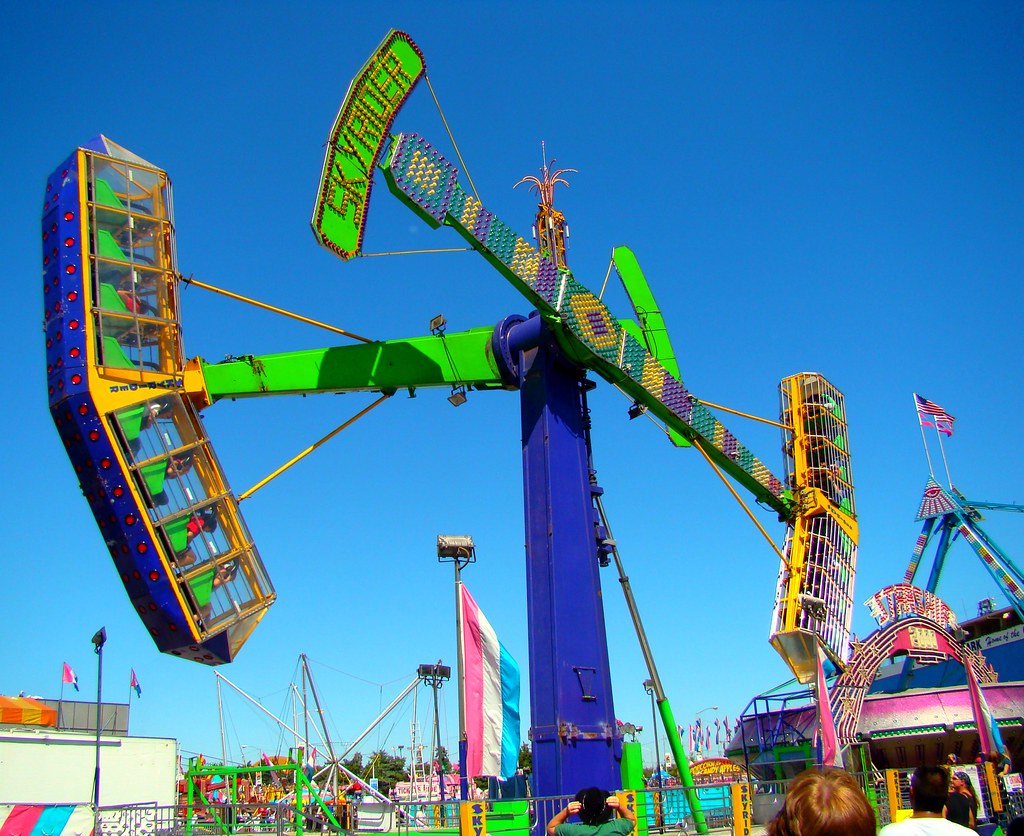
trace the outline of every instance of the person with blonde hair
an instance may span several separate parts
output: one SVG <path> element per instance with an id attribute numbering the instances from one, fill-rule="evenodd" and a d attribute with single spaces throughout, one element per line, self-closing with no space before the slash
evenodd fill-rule
<path id="1" fill-rule="evenodd" d="M 876 836 L 876 823 L 874 812 L 859 784 L 850 774 L 838 769 L 819 770 L 809 769 L 796 777 L 789 785 L 783 807 L 766 828 L 766 836 Z"/>

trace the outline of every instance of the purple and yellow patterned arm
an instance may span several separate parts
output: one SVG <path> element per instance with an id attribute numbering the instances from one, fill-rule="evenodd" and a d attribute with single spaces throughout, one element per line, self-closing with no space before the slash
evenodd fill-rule
<path id="1" fill-rule="evenodd" d="M 682 381 L 667 370 L 615 319 L 604 303 L 567 271 L 559 271 L 555 264 L 459 186 L 457 168 L 417 134 L 399 134 L 394 138 L 384 169 L 391 191 L 434 228 L 445 225 L 455 228 L 552 323 L 559 323 L 554 330 L 567 354 L 631 396 L 674 430 L 701 447 L 722 468 L 753 493 L 758 500 L 776 510 L 782 520 L 792 517 L 792 499 L 781 481 L 728 431 L 686 388 Z"/>

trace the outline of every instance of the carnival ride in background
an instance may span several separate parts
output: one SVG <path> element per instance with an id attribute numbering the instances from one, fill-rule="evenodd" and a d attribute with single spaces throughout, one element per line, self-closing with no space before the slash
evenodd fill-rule
<path id="1" fill-rule="evenodd" d="M 840 741 L 854 752 L 849 760 L 859 768 L 906 768 L 926 760 L 943 763 L 950 754 L 968 763 L 1005 750 L 1015 762 L 1024 757 L 1024 657 L 1021 653 L 1024 616 L 1024 572 L 984 528 L 981 511 L 1024 511 L 1019 504 L 972 500 L 951 485 L 945 488 L 930 474 L 916 516 L 923 526 L 902 581 L 880 590 L 865 601 L 879 628 L 869 636 L 852 644 L 849 665 L 833 677 L 829 693 Z M 726 750 L 731 758 L 746 763 L 759 778 L 778 779 L 793 775 L 814 759 L 818 717 L 813 695 L 789 682 L 753 698 Z M 961 622 L 937 593 L 951 547 L 959 537 L 967 543 L 1010 606 L 998 607 L 992 598 L 979 602 L 977 616 Z M 925 586 L 914 585 L 929 547 L 933 552 Z"/>
<path id="2" fill-rule="evenodd" d="M 921 559 L 933 539 L 937 536 L 932 564 L 924 590 L 936 594 L 940 577 L 950 548 L 958 536 L 962 536 L 972 549 L 1020 619 L 1024 622 L 1024 574 L 1010 557 L 981 526 L 982 510 L 1024 512 L 1024 505 L 974 500 L 970 500 L 952 485 L 946 491 L 932 476 L 928 480 L 917 516 L 917 520 L 923 520 L 923 526 L 904 577 L 904 583 L 913 584 L 920 566 Z"/>
<path id="3" fill-rule="evenodd" d="M 230 663 L 275 599 L 274 588 L 241 515 L 233 494 L 200 419 L 201 410 L 224 398 L 323 392 L 375 391 L 380 396 L 357 419 L 401 389 L 444 386 L 463 399 L 467 389 L 520 391 L 523 442 L 534 793 L 553 795 L 589 785 L 617 786 L 621 737 L 616 730 L 598 569 L 618 558 L 592 465 L 587 399 L 592 371 L 632 398 L 631 414 L 645 412 L 659 420 L 675 445 L 695 447 L 739 499 L 727 476 L 787 524 L 783 549 L 764 536 L 781 558 L 771 642 L 802 682 L 813 680 L 823 655 L 842 668 L 849 656 L 857 530 L 843 395 L 818 373 L 798 373 L 779 384 L 786 476 L 778 479 L 684 386 L 661 312 L 632 252 L 617 246 L 611 257 L 633 306 L 636 321 L 615 319 L 602 300 L 577 280 L 566 265 L 564 217 L 551 205 L 559 172 L 543 168 L 534 247 L 488 210 L 459 183 L 459 171 L 423 138 L 406 132 L 389 137 L 392 121 L 426 69 L 421 52 L 407 35 L 393 30 L 351 84 L 332 129 L 312 223 L 318 242 L 345 260 L 360 255 L 375 168 L 380 160 L 389 189 L 431 227 L 451 226 L 536 308 L 530 316 L 508 315 L 495 326 L 449 334 L 439 320 L 428 336 L 375 342 L 327 325 L 332 331 L 358 340 L 354 345 L 238 359 L 216 364 L 184 357 L 179 309 L 181 283 L 211 287 L 181 274 L 176 264 L 170 180 L 165 172 L 101 135 L 76 150 L 47 179 L 42 226 L 47 371 L 51 414 L 129 597 L 160 651 L 207 664 Z M 656 697 L 680 772 L 687 778 L 685 753 L 649 648 L 642 642 Z"/>

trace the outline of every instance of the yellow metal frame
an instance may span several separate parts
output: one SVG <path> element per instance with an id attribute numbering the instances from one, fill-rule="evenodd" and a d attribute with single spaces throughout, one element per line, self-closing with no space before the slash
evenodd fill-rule
<path id="1" fill-rule="evenodd" d="M 140 510 L 138 524 L 143 525 L 158 554 L 192 637 L 182 636 L 182 644 L 197 643 L 228 630 L 233 650 L 243 643 L 276 597 L 238 511 L 237 502 L 231 492 L 197 413 L 203 401 L 186 393 L 178 298 L 178 276 L 174 261 L 172 219 L 161 195 L 171 187 L 166 173 L 134 160 L 130 162 L 79 148 L 79 194 L 78 233 L 83 244 L 82 291 L 84 295 L 86 372 L 89 391 L 123 473 L 128 474 L 125 485 Z M 179 509 L 154 520 L 144 509 L 157 507 L 146 485 L 146 469 L 162 468 L 170 455 L 192 452 L 196 464 L 193 477 L 202 484 L 204 494 L 196 504 L 217 507 L 223 535 L 230 548 L 216 559 L 218 566 L 234 557 L 252 595 L 247 605 L 211 618 L 204 616 L 193 595 L 185 591 L 190 581 L 216 568 L 209 565 L 178 567 L 167 523 L 184 524 L 193 512 Z M 163 283 L 154 289 L 156 305 L 143 313 L 137 300 L 132 311 L 119 304 L 116 288 L 103 275 L 104 265 L 116 265 L 122 260 L 100 253 L 100 228 L 110 225 L 109 218 L 123 213 L 128 236 L 135 230 L 136 219 L 129 210 L 98 202 L 95 170 L 97 162 L 136 172 L 141 170 L 152 174 L 157 185 L 148 197 L 153 211 L 152 226 L 160 241 L 146 244 L 158 257 L 144 267 L 149 281 Z M 133 454 L 120 415 L 138 414 L 157 403 L 178 415 L 185 445 L 140 459 Z M 141 344 L 143 331 L 158 360 L 155 368 L 146 368 L 126 354 L 120 345 L 130 345 L 125 333 Z M 140 272 L 130 251 L 125 260 L 126 285 L 133 293 Z M 105 224 L 97 220 L 98 212 L 109 216 Z"/>
<path id="2" fill-rule="evenodd" d="M 820 375 L 804 373 L 786 378 L 779 384 L 788 461 L 788 484 L 796 499 L 796 513 L 787 533 L 786 556 L 781 565 L 771 642 L 801 682 L 813 682 L 817 667 L 817 650 L 819 643 L 834 663 L 841 668 L 848 656 L 856 550 L 859 534 L 855 513 L 843 396 Z"/>

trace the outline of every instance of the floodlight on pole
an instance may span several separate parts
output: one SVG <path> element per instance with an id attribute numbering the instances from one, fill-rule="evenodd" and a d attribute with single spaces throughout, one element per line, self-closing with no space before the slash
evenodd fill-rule
<path id="1" fill-rule="evenodd" d="M 421 664 L 418 668 L 418 675 L 425 685 L 431 688 L 433 693 L 433 702 L 435 737 L 434 760 L 437 766 L 440 802 L 443 810 L 445 803 L 444 775 L 440 762 L 441 736 L 439 722 L 438 699 L 438 690 L 442 687 L 444 682 L 449 680 L 451 675 L 451 666 L 443 666 L 439 659 L 436 664 Z"/>
<path id="2" fill-rule="evenodd" d="M 475 562 L 475 547 L 472 537 L 468 535 L 437 535 L 437 555 L 440 562 L 445 562 L 445 559 L 459 559 L 464 563 Z"/>
<path id="3" fill-rule="evenodd" d="M 469 787 L 468 780 L 468 744 L 465 697 L 465 650 L 463 636 L 462 588 L 461 571 L 467 565 L 476 561 L 475 546 L 471 535 L 437 535 L 437 548 L 438 562 L 453 562 L 455 571 L 455 597 L 459 726 L 458 756 L 460 772 L 460 796 L 462 800 L 468 800 Z"/>
<path id="4" fill-rule="evenodd" d="M 453 386 L 453 388 L 448 400 L 451 404 L 456 407 L 463 405 L 467 402 L 467 391 L 464 385 Z"/>

